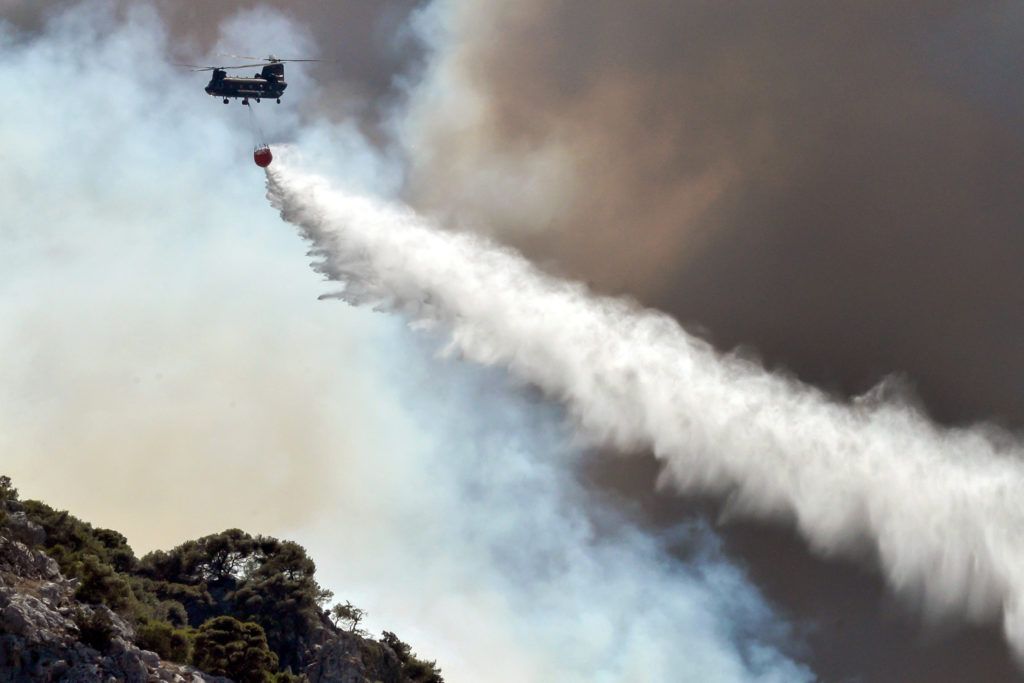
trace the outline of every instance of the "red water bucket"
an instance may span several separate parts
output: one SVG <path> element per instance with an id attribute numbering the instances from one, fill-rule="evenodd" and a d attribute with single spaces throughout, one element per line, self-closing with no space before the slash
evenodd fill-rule
<path id="1" fill-rule="evenodd" d="M 261 146 L 254 149 L 254 160 L 257 166 L 264 168 L 270 165 L 273 158 L 270 150 L 268 146 Z"/>

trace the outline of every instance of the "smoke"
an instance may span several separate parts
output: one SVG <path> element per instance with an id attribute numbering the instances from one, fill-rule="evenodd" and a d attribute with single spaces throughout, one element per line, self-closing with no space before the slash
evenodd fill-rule
<path id="1" fill-rule="evenodd" d="M 1022 512 L 1016 494 L 1024 483 L 1024 446 L 1009 436 L 988 428 L 948 429 L 935 426 L 903 401 L 891 399 L 885 385 L 851 403 L 840 403 L 815 390 L 738 357 L 718 354 L 711 346 L 685 333 L 673 319 L 622 300 L 592 296 L 580 285 L 543 275 L 518 255 L 466 234 L 445 234 L 411 211 L 331 188 L 325 180 L 282 163 L 268 172 L 269 199 L 314 245 L 320 272 L 345 284 L 341 296 L 351 302 L 384 305 L 409 315 L 419 324 L 450 329 L 450 351 L 483 365 L 499 365 L 565 403 L 585 442 L 628 450 L 651 449 L 664 463 L 662 482 L 685 492 L 710 492 L 727 497 L 729 509 L 739 514 L 791 519 L 815 551 L 826 555 L 854 554 L 869 546 L 890 587 L 918 599 L 929 616 L 959 615 L 974 621 L 1001 619 L 1007 641 L 1024 656 Z"/>
<path id="2" fill-rule="evenodd" d="M 368 315 L 336 315 L 316 306 L 317 283 L 289 275 L 304 268 L 302 249 L 279 237 L 261 204 L 243 107 L 225 107 L 202 93 L 203 77 L 173 67 L 166 51 L 167 35 L 156 13 L 141 7 L 121 16 L 114 3 L 86 3 L 56 16 L 39 38 L 18 42 L 9 26 L 0 22 L 0 42 L 9 42 L 0 76 L 11 109 L 0 124 L 4 163 L 0 171 L 0 270 L 0 347 L 4 361 L 0 371 L 0 462 L 24 493 L 126 533 L 140 551 L 177 544 L 186 538 L 234 526 L 257 529 L 309 519 L 332 493 L 326 479 L 309 476 L 310 471 L 330 471 L 374 444 L 390 409 L 367 397 L 375 380 L 357 368 L 382 327 Z M 303 32 L 278 21 L 276 39 L 282 47 L 303 42 Z M 337 412 L 353 415 L 351 424 L 327 430 L 325 420 Z M 262 500 L 293 498 L 293 504 L 269 510 Z M 270 120 L 289 120 L 283 104 Z M 266 26 L 266 16 L 248 14 L 249 20 Z"/>
<path id="3" fill-rule="evenodd" d="M 139 552 L 232 526 L 296 539 L 310 549 L 330 589 L 370 611 L 375 627 L 395 630 L 455 680 L 616 677 L 649 680 L 713 652 L 696 678 L 805 677 L 786 657 L 792 639 L 705 528 L 684 524 L 665 537 L 642 534 L 579 485 L 572 468 L 586 465 L 550 411 L 499 372 L 433 359 L 396 319 L 322 301 L 301 249 L 263 204 L 242 107 L 222 105 L 202 93 L 203 76 L 170 67 L 173 62 L 207 63 L 217 51 L 338 59 L 287 71 L 291 88 L 283 104 L 259 109 L 272 141 L 295 140 L 307 167 L 364 195 L 395 197 L 519 245 L 545 267 L 656 303 L 677 317 L 706 324 L 726 346 L 742 341 L 812 377 L 849 369 L 855 386 L 894 367 L 910 372 L 928 399 L 952 396 L 952 417 L 1011 413 L 1018 398 L 1018 283 L 1018 140 L 1004 126 L 1014 120 L 1016 15 L 993 4 L 983 13 L 914 13 L 910 5 L 757 6 L 652 3 L 627 11 L 612 3 L 434 4 L 416 20 L 430 40 L 429 62 L 395 79 L 420 54 L 399 25 L 416 2 L 175 3 L 11 2 L 0 7 L 0 83 L 9 102 L 0 126 L 0 463 L 24 493 L 124 532 Z M 939 515 L 894 523 L 860 500 L 865 473 L 847 482 L 828 468 L 813 489 L 802 463 L 751 482 L 738 458 L 757 449 L 769 461 L 831 417 L 847 420 L 820 448 L 860 435 L 880 460 L 878 492 L 900 515 L 941 505 L 931 469 L 901 492 L 886 472 L 916 455 L 886 452 L 868 433 L 881 414 L 946 445 L 919 458 L 929 468 L 958 441 L 977 439 L 982 456 L 952 456 L 964 469 L 964 487 L 979 481 L 990 447 L 977 432 L 942 432 L 893 404 L 850 408 L 781 380 L 753 380 L 705 348 L 695 356 L 782 401 L 756 419 L 749 440 L 714 443 L 727 411 L 704 411 L 666 435 L 662 454 L 681 441 L 701 486 L 720 486 L 738 513 L 764 506 L 803 525 L 861 529 L 817 546 L 823 552 L 857 552 L 903 533 L 920 533 L 896 557 L 955 530 L 947 520 L 978 520 L 976 594 L 937 599 L 924 588 L 954 582 L 966 542 L 950 543 L 948 569 L 927 580 L 915 575 L 926 555 L 888 573 L 903 594 L 992 620 L 1013 592 L 1012 575 L 998 587 L 993 568 L 1011 503 L 953 489 Z M 586 414 L 588 440 L 639 446 L 674 415 L 648 416 L 629 378 L 622 397 Z M 411 281 L 400 293 L 416 320 L 438 318 L 441 337 L 452 323 L 451 298 Z M 790 436 L 750 445 L 773 411 L 784 417 L 800 396 L 808 408 Z M 473 317 L 505 303 L 485 272 Z M 367 280 L 348 291 L 376 300 L 382 292 L 360 256 L 350 265 Z M 385 155 L 366 141 L 386 118 L 399 142 Z M 936 27 L 925 65 L 909 35 L 916 26 Z M 552 376 L 566 386 L 592 375 L 576 361 Z M 782 484 L 802 487 L 802 506 L 771 493 Z M 630 347 L 621 353 L 622 372 L 648 362 Z M 624 642 L 641 671 L 608 654 Z M 1007 438 L 1005 469 L 1015 473 L 1017 446 Z M 396 83 L 409 86 L 407 107 L 394 108 Z M 630 415 L 647 426 L 604 432 Z M 574 298 L 588 299 L 581 286 L 555 283 Z M 655 317 L 667 336 L 680 334 L 673 322 Z M 712 467 L 703 456 L 738 451 Z M 604 302 L 630 320 L 637 309 Z M 942 198 L 928 213 L 922 198 Z"/>
<path id="4" fill-rule="evenodd" d="M 683 671 L 700 680 L 808 680 L 797 641 L 704 525 L 683 524 L 654 537 L 582 487 L 574 473 L 584 455 L 564 429 L 562 412 L 498 372 L 435 359 L 433 349 L 399 319 L 316 299 L 324 285 L 308 270 L 305 249 L 263 203 L 262 175 L 253 165 L 245 108 L 221 104 L 203 93 L 204 76 L 172 67 L 184 42 L 161 11 L 111 2 L 51 3 L 50 18 L 27 31 L 0 20 L 0 81 L 10 106 L 0 129 L 0 466 L 24 494 L 125 534 L 138 553 L 230 527 L 295 539 L 309 549 L 325 586 L 370 612 L 372 630 L 390 629 L 441 666 L 448 680 L 672 680 Z M 312 88 L 288 71 L 292 88 L 280 106 L 265 102 L 258 111 L 271 139 L 295 139 L 313 167 L 367 193 L 389 197 L 399 190 L 402 171 L 365 141 L 357 122 L 303 121 Z M 227 14 L 196 49 L 292 55 L 311 48 L 310 31 L 272 10 L 250 8 Z"/>
<path id="5" fill-rule="evenodd" d="M 414 445 L 401 457 L 404 486 L 372 487 L 356 500 L 339 500 L 336 508 L 325 507 L 323 526 L 311 548 L 331 585 L 356 587 L 360 604 L 370 605 L 373 625 L 403 624 L 413 642 L 435 643 L 447 679 L 502 681 L 544 680 L 591 681 L 747 680 L 810 681 L 811 673 L 779 653 L 792 650 L 793 634 L 775 618 L 739 569 L 726 563 L 714 534 L 698 522 L 678 524 L 658 537 L 644 533 L 578 482 L 573 471 L 584 457 L 565 428 L 564 414 L 533 392 L 525 392 L 500 369 L 481 369 L 451 360 L 437 359 L 434 340 L 393 339 L 384 350 L 392 360 L 389 382 L 408 411 Z M 386 466 L 391 457 L 368 459 L 353 476 L 368 482 L 362 470 Z M 381 535 L 381 527 L 409 531 Z M 365 549 L 354 562 L 352 549 Z"/>
<path id="6" fill-rule="evenodd" d="M 415 208 L 462 227 L 498 236 L 550 271 L 590 283 L 602 292 L 625 293 L 711 333 L 718 347 L 752 346 L 772 365 L 784 365 L 805 380 L 847 395 L 861 393 L 891 372 L 908 373 L 931 412 L 948 424 L 995 418 L 1024 425 L 1024 365 L 1016 343 L 1024 331 L 1020 293 L 1024 288 L 1021 184 L 1024 180 L 1024 88 L 1016 74 L 1024 15 L 1009 2 L 811 2 L 589 1 L 495 3 L 488 0 L 440 0 L 420 15 L 417 26 L 430 48 L 428 61 L 399 120 L 411 163 L 406 198 Z"/>

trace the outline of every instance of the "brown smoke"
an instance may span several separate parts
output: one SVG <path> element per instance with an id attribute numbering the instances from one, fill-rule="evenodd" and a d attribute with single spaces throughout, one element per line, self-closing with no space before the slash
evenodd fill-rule
<path id="1" fill-rule="evenodd" d="M 888 372 L 906 372 L 940 418 L 957 421 L 993 417 L 1024 424 L 1024 362 L 1014 341 L 1024 330 L 1020 293 L 1024 288 L 1021 182 L 1024 178 L 1024 142 L 1012 122 L 975 88 L 990 74 L 973 74 L 963 61 L 988 49 L 989 24 L 968 21 L 995 10 L 963 2 L 621 2 L 593 1 L 494 3 L 466 0 L 448 6 L 433 82 L 414 97 L 410 194 L 422 205 L 470 223 L 482 223 L 545 264 L 608 291 L 635 295 L 713 333 L 720 346 L 748 345 L 812 381 L 845 393 L 864 391 Z"/>

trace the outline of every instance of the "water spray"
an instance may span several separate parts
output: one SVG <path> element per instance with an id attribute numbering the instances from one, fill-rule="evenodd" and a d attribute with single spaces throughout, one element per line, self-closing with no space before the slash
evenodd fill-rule
<path id="1" fill-rule="evenodd" d="M 546 276 L 517 253 L 473 235 L 440 230 L 410 209 L 339 191 L 323 178 L 280 165 L 267 175 L 269 201 L 314 245 L 315 269 L 345 286 L 338 296 L 354 304 L 368 303 L 402 312 L 415 323 L 447 331 L 451 350 L 471 362 L 501 366 L 565 404 L 583 439 L 629 451 L 650 450 L 664 464 L 660 482 L 684 492 L 712 493 L 726 500 L 730 511 L 763 519 L 790 519 L 815 552 L 828 556 L 852 554 L 868 543 L 891 589 L 919 601 L 926 614 L 989 622 L 1001 617 L 1007 641 L 1024 658 L 1024 443 L 990 428 L 950 429 L 937 426 L 912 407 L 886 398 L 882 390 L 848 403 L 736 356 L 722 353 L 684 331 L 671 317 L 624 300 L 594 296 L 583 285 Z"/>

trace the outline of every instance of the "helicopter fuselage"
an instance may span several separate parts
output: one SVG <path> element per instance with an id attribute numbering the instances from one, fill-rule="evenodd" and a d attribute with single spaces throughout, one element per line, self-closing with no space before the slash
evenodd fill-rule
<path id="1" fill-rule="evenodd" d="M 215 69 L 212 77 L 204 91 L 211 96 L 223 98 L 242 98 L 245 104 L 250 97 L 258 101 L 263 98 L 279 99 L 288 85 L 283 78 L 283 68 L 279 65 L 271 65 L 271 68 L 264 68 L 263 73 L 252 77 L 228 77 L 223 69 Z M 272 66 L 279 66 L 273 70 Z"/>

